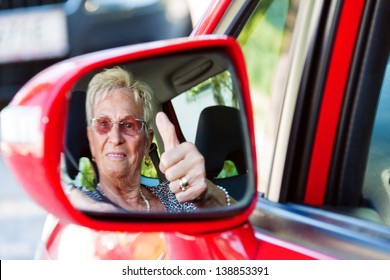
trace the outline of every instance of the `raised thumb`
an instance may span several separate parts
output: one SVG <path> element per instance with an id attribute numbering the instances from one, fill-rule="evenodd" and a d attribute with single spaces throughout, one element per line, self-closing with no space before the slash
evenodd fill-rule
<path id="1" fill-rule="evenodd" d="M 168 151 L 174 148 L 180 144 L 180 143 L 176 135 L 175 128 L 168 118 L 165 113 L 161 112 L 158 112 L 156 116 L 156 124 L 159 132 L 162 138 L 164 145 L 164 151 Z"/>

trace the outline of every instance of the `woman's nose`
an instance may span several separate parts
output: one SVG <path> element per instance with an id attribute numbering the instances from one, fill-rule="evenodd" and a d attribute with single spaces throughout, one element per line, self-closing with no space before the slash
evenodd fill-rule
<path id="1" fill-rule="evenodd" d="M 120 127 L 118 123 L 114 123 L 109 133 L 109 141 L 115 145 L 117 145 L 123 142 L 124 140 L 124 138 L 121 132 L 121 131 Z"/>

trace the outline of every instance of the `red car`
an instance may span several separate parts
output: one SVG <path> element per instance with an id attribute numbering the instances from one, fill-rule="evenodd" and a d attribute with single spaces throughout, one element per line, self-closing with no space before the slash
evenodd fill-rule
<path id="1" fill-rule="evenodd" d="M 390 259 L 390 150 L 387 144 L 390 139 L 388 100 L 390 93 L 389 27 L 390 2 L 386 0 L 304 1 L 295 0 L 235 1 L 222 0 L 213 2 L 189 38 L 162 41 L 103 51 L 63 61 L 43 71 L 26 84 L 1 114 L 1 148 L 6 161 L 31 197 L 52 214 L 45 225 L 40 257 L 48 259 L 82 258 L 107 259 Z M 208 179 L 225 187 L 238 202 L 230 207 L 206 210 L 188 214 L 131 213 L 122 214 L 81 211 L 72 206 L 66 195 L 67 180 L 75 180 L 80 169 L 79 158 L 90 157 L 85 135 L 84 98 L 87 83 L 95 72 L 114 65 L 128 67 L 155 90 L 153 109 L 165 112 L 174 124 L 179 140 L 193 142 L 204 156 Z M 164 178 L 157 170 L 144 170 L 143 184 L 154 186 Z M 157 136 L 155 143 L 161 153 L 163 145 Z"/>

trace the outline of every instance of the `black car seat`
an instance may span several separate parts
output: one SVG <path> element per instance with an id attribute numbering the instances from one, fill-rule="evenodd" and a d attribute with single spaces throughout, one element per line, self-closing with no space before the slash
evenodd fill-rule
<path id="1" fill-rule="evenodd" d="M 238 109 L 231 107 L 217 105 L 205 108 L 200 114 L 195 141 L 196 146 L 205 159 L 206 177 L 214 183 L 221 186 L 225 187 L 231 196 L 237 200 L 241 199 L 245 193 L 247 182 L 247 166 L 245 158 L 244 143 L 240 118 L 240 113 Z M 239 175 L 225 178 L 216 178 L 222 169 L 226 160 L 233 161 Z"/>
<path id="2" fill-rule="evenodd" d="M 69 105 L 68 114 L 67 124 L 66 129 L 65 152 L 65 164 L 68 175 L 71 179 L 75 179 L 75 178 L 79 171 L 78 168 L 79 160 L 82 156 L 91 159 L 91 154 L 88 141 L 86 129 L 86 116 L 85 107 L 86 93 L 82 91 L 77 91 L 72 94 Z"/>

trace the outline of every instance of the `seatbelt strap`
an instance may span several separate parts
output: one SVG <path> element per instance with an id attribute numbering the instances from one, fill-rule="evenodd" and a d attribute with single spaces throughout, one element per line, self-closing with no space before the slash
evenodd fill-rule
<path id="1" fill-rule="evenodd" d="M 166 180 L 165 175 L 161 172 L 159 168 L 160 160 L 157 150 L 157 145 L 154 143 L 152 143 L 150 147 L 149 155 L 155 168 L 157 172 L 158 180 L 159 178 L 160 182 L 164 182 Z"/>

